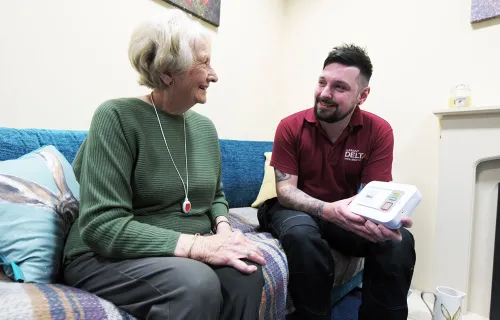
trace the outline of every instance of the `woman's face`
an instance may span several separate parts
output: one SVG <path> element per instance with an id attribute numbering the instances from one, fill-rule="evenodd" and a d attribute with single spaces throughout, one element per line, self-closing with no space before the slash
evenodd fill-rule
<path id="1" fill-rule="evenodd" d="M 195 53 L 195 60 L 190 70 L 180 75 L 174 79 L 174 86 L 176 89 L 176 95 L 184 96 L 188 99 L 187 103 L 194 105 L 198 103 L 203 104 L 207 102 L 207 90 L 211 82 L 217 82 L 218 78 L 214 69 L 210 66 L 211 49 L 210 42 L 206 40 L 199 40 L 195 45 L 194 55 Z"/>

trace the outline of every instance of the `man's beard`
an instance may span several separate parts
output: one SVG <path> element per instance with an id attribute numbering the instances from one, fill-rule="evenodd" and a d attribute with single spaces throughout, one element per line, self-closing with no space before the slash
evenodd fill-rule
<path id="1" fill-rule="evenodd" d="M 323 121 L 327 123 L 334 123 L 340 121 L 344 119 L 351 114 L 351 113 L 356 106 L 354 103 L 344 114 L 341 110 L 338 105 L 334 101 L 328 100 L 319 100 L 317 97 L 315 100 L 314 111 L 316 119 Z M 331 109 L 328 107 L 323 108 L 320 110 L 318 106 L 319 102 L 323 102 L 328 105 L 331 105 Z"/>

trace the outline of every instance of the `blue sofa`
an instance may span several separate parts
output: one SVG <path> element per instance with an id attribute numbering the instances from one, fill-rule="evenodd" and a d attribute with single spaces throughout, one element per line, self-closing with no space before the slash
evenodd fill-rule
<path id="1" fill-rule="evenodd" d="M 223 182 L 225 194 L 230 205 L 230 220 L 234 226 L 242 231 L 257 244 L 266 256 L 267 264 L 263 269 L 266 281 L 262 298 L 260 319 L 285 319 L 287 314 L 293 310 L 293 302 L 287 293 L 288 274 L 286 258 L 277 240 L 268 233 L 259 231 L 255 208 L 250 207 L 258 195 L 264 174 L 264 152 L 272 151 L 272 142 L 244 141 L 226 140 L 220 140 L 223 163 Z M 66 286 L 61 283 L 22 283 L 13 281 L 5 276 L 0 275 L 0 315 L 5 316 L 9 319 L 65 319 L 71 318 L 88 319 L 133 319 L 133 317 L 125 313 L 106 301 L 87 292 Z M 70 163 L 73 159 L 80 145 L 88 132 L 63 130 L 0 128 L 0 161 L 15 159 L 43 146 L 52 145 L 65 156 Z M 363 259 L 345 257 L 337 252 L 331 251 L 337 263 L 336 281 L 332 291 L 332 305 L 361 283 Z"/>

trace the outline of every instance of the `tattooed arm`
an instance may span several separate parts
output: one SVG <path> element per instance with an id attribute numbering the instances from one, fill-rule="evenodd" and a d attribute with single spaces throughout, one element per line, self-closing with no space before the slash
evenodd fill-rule
<path id="1" fill-rule="evenodd" d="M 276 185 L 276 191 L 280 204 L 288 208 L 295 210 L 302 211 L 319 218 L 323 218 L 323 210 L 325 203 L 308 195 L 297 188 L 298 177 L 284 172 L 277 169 L 275 169 Z"/>
<path id="2" fill-rule="evenodd" d="M 277 195 L 280 204 L 290 209 L 305 212 L 314 217 L 337 224 L 341 227 L 358 235 L 372 242 L 385 241 L 388 239 L 401 240 L 401 234 L 397 231 L 388 230 L 384 226 L 383 230 L 379 230 L 378 226 L 372 223 L 365 224 L 367 220 L 350 212 L 347 207 L 352 198 L 346 199 L 331 203 L 321 201 L 310 196 L 297 188 L 297 176 L 286 173 L 275 168 L 276 186 Z"/>

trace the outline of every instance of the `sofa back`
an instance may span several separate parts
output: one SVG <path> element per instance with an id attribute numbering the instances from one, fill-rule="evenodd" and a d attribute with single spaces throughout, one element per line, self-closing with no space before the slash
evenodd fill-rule
<path id="1" fill-rule="evenodd" d="M 248 141 L 221 139 L 220 146 L 222 155 L 223 187 L 230 207 L 248 207 L 254 202 L 260 189 L 264 173 L 265 152 L 272 151 L 273 142 L 263 141 Z M 0 127 L 0 161 L 15 159 L 23 155 L 46 145 L 54 145 L 65 157 L 71 163 L 76 155 L 79 147 L 87 135 L 87 131 L 60 130 L 46 129 L 20 129 Z"/>

